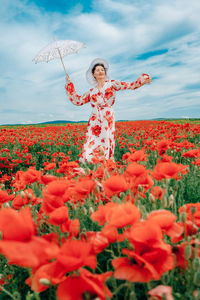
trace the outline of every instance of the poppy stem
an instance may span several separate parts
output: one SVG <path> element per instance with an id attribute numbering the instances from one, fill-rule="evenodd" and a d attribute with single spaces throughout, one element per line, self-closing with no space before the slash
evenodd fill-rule
<path id="1" fill-rule="evenodd" d="M 8 291 L 2 286 L 0 286 L 1 291 L 2 291 L 6 294 L 11 298 L 14 300 L 15 300 L 19 299 L 17 298 Z"/>

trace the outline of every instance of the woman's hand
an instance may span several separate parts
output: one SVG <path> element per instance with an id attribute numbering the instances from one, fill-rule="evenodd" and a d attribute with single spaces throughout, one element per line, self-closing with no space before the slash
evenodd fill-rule
<path id="1" fill-rule="evenodd" d="M 68 74 L 66 72 L 66 81 L 68 82 L 72 81 L 71 80 Z"/>
<path id="2" fill-rule="evenodd" d="M 145 79 L 145 83 L 149 83 L 149 85 L 152 81 L 152 79 L 150 75 L 146 74 L 142 74 L 143 78 Z"/>

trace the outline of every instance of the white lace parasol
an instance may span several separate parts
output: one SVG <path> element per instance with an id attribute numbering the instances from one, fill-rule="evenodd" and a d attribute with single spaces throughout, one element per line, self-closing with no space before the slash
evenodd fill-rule
<path id="1" fill-rule="evenodd" d="M 42 49 L 36 56 L 33 60 L 35 63 L 42 62 L 48 62 L 54 59 L 59 58 L 60 58 L 64 68 L 66 74 L 66 70 L 63 61 L 63 57 L 70 54 L 77 53 L 79 49 L 86 47 L 83 43 L 77 41 L 69 40 L 56 40 L 52 43 L 51 43 Z"/>

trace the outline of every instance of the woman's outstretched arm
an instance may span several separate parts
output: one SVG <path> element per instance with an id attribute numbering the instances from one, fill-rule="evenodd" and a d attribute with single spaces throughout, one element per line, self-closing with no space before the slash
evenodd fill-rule
<path id="1" fill-rule="evenodd" d="M 78 95 L 74 87 L 74 84 L 72 83 L 70 78 L 68 74 L 66 77 L 66 84 L 65 86 L 66 92 L 71 102 L 75 105 L 76 105 L 80 106 L 85 104 L 89 102 L 90 102 L 90 94 L 91 93 L 87 92 L 80 96 L 81 95 Z"/>
<path id="2" fill-rule="evenodd" d="M 142 86 L 147 83 L 151 83 L 152 80 L 150 76 L 146 74 L 142 74 L 135 82 L 125 82 L 116 80 L 112 80 L 113 85 L 114 89 L 118 91 L 120 90 L 133 89 L 133 90 L 138 88 Z"/>

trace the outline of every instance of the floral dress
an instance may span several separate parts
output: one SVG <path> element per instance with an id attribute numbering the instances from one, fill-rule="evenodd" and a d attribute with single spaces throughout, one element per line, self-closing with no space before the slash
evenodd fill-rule
<path id="1" fill-rule="evenodd" d="M 115 126 L 113 106 L 115 102 L 116 94 L 117 91 L 131 89 L 133 90 L 138 88 L 146 83 L 145 76 L 147 74 L 143 74 L 136 80 L 138 81 L 128 83 L 116 80 L 109 80 L 105 81 L 104 85 L 100 90 L 96 87 L 91 89 L 87 92 L 81 96 L 77 94 L 73 84 L 69 79 L 65 86 L 66 92 L 71 102 L 75 105 L 82 105 L 90 102 L 92 109 L 92 113 L 89 120 L 86 135 L 85 141 L 80 159 L 80 162 L 85 163 L 86 161 L 93 162 L 93 158 L 98 156 L 102 156 L 106 159 L 112 158 L 112 160 L 114 156 L 115 140 L 114 132 L 115 134 Z"/>

